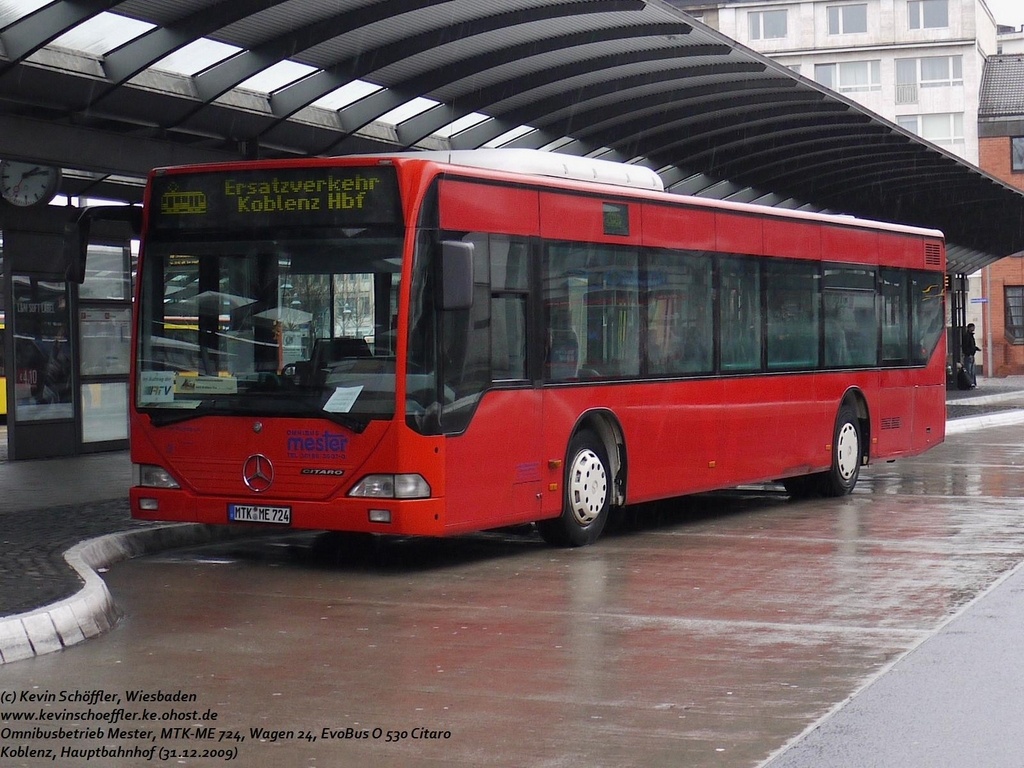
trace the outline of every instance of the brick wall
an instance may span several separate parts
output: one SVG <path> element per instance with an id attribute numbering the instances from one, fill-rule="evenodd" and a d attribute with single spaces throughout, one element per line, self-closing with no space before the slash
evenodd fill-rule
<path id="1" fill-rule="evenodd" d="M 991 323 L 991 328 L 984 331 L 991 334 L 993 371 L 993 376 L 1024 375 L 1024 345 L 1014 345 L 1007 342 L 1005 334 L 1004 286 L 1024 286 L 1024 258 L 1003 258 L 987 268 L 982 280 L 983 295 L 989 300 L 986 321 Z M 1007 137 L 981 138 L 979 142 L 979 167 L 999 179 L 1017 188 L 1024 189 L 1024 172 L 1013 172 L 1011 168 L 1011 138 Z M 979 358 L 986 361 L 989 339 L 979 338 L 979 344 L 982 348 Z"/>
<path id="2" fill-rule="evenodd" d="M 992 138 L 980 138 L 979 143 L 979 167 L 994 176 L 1013 186 L 1024 189 L 1024 173 L 1012 173 L 1011 168 L 1011 142 L 1010 137 L 996 137 Z"/>
<path id="3" fill-rule="evenodd" d="M 1024 345 L 1008 343 L 1005 330 L 1006 312 L 1004 287 L 1009 286 L 1024 286 L 1024 259 L 1019 258 L 1000 259 L 986 269 L 981 282 L 983 296 L 988 299 L 988 310 L 984 320 L 991 323 L 991 329 L 984 328 L 984 332 L 991 334 L 992 350 L 992 376 L 1015 376 L 1024 375 Z M 1009 135 L 980 139 L 978 143 L 978 166 L 999 179 L 1024 190 L 1024 172 L 1015 173 L 1011 168 L 1010 143 Z M 987 362 L 988 339 L 979 336 L 978 343 L 982 350 L 977 356 Z"/>

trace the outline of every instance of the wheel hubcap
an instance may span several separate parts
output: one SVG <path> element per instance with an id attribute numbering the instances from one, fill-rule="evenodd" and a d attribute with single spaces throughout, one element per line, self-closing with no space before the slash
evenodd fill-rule
<path id="1" fill-rule="evenodd" d="M 860 461 L 859 450 L 859 443 L 855 426 L 847 421 L 840 429 L 836 451 L 837 469 L 844 481 L 849 481 L 855 474 Z"/>
<path id="2" fill-rule="evenodd" d="M 585 449 L 577 454 L 570 469 L 568 489 L 570 509 L 575 520 L 581 526 L 588 525 L 596 519 L 604 507 L 607 494 L 607 475 L 601 459 L 591 450 Z"/>

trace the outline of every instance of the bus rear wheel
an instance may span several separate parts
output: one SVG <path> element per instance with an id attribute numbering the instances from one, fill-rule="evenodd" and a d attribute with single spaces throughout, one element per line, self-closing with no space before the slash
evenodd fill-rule
<path id="1" fill-rule="evenodd" d="M 838 497 L 851 493 L 858 480 L 863 455 L 861 426 L 856 410 L 852 405 L 847 404 L 842 406 L 837 416 L 832 446 L 832 462 L 829 470 L 817 474 L 787 478 L 782 481 L 785 489 L 793 498 L 824 497 Z"/>
<path id="2" fill-rule="evenodd" d="M 860 422 L 854 407 L 848 404 L 842 406 L 837 417 L 833 443 L 833 455 L 831 469 L 822 475 L 822 496 L 837 497 L 851 493 L 858 480 L 863 454 Z"/>
<path id="3" fill-rule="evenodd" d="M 537 522 L 538 530 L 545 541 L 556 546 L 575 547 L 592 544 L 598 539 L 608 519 L 611 494 L 611 476 L 606 449 L 602 441 L 591 430 L 581 430 L 574 435 L 569 444 L 566 457 L 566 467 L 563 483 L 563 507 L 560 517 Z"/>

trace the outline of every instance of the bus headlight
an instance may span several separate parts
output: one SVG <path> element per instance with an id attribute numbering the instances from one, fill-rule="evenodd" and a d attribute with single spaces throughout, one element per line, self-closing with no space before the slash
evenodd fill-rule
<path id="1" fill-rule="evenodd" d="M 136 486 L 171 489 L 178 489 L 180 487 L 176 480 L 163 468 L 155 465 L 141 464 L 135 464 L 133 467 L 133 479 L 135 487 Z"/>
<path id="2" fill-rule="evenodd" d="M 420 474 L 376 474 L 366 476 L 359 481 L 350 492 L 348 496 L 355 497 L 388 498 L 409 499 L 430 498 L 430 486 Z"/>

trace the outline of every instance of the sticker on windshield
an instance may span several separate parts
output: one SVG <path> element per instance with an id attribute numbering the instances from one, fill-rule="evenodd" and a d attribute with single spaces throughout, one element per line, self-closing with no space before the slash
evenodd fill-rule
<path id="1" fill-rule="evenodd" d="M 174 389 L 175 373 L 171 371 L 142 371 L 140 375 L 140 387 L 139 404 L 143 405 L 174 402 Z"/>
<path id="2" fill-rule="evenodd" d="M 238 394 L 238 383 L 236 377 L 225 377 L 182 374 L 178 374 L 175 380 L 175 392 L 179 394 L 211 395 L 218 394 Z"/>
<path id="3" fill-rule="evenodd" d="M 330 413 L 346 413 L 350 412 L 352 407 L 363 389 L 363 385 L 352 387 L 337 387 L 334 392 L 324 405 L 323 410 Z"/>

